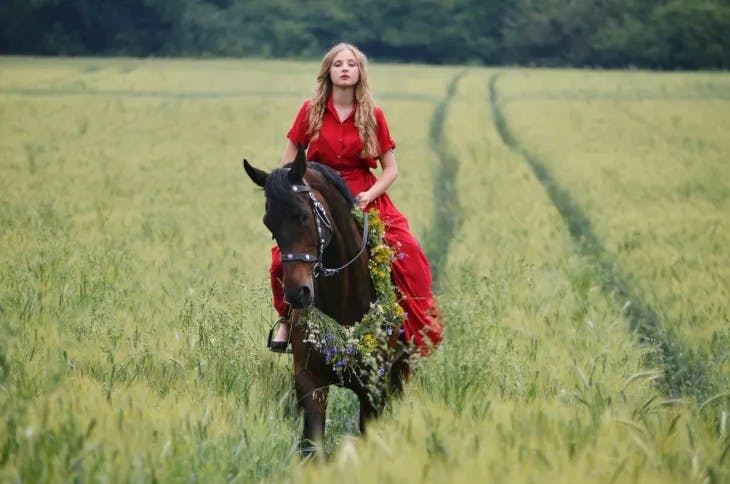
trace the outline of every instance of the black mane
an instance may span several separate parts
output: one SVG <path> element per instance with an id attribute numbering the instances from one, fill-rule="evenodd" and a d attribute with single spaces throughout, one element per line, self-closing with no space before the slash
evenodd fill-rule
<path id="1" fill-rule="evenodd" d="M 292 185 L 292 181 L 289 177 L 291 162 L 281 168 L 273 170 L 267 178 L 265 186 L 265 192 L 268 199 L 274 202 L 284 210 L 290 213 L 295 214 L 302 209 L 296 197 L 296 193 L 291 189 Z M 342 178 L 333 170 L 327 166 L 317 162 L 308 162 L 307 166 L 317 171 L 324 177 L 327 182 L 331 183 L 347 202 L 349 209 L 355 205 L 355 197 Z"/>
<path id="2" fill-rule="evenodd" d="M 334 170 L 327 166 L 318 162 L 308 162 L 308 167 L 313 168 L 324 176 L 327 181 L 331 183 L 344 198 L 347 202 L 349 207 L 352 208 L 356 202 L 355 197 L 343 179 Z"/>

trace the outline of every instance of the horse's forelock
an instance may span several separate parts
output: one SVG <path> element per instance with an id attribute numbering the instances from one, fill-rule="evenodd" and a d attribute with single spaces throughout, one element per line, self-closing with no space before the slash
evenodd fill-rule
<path id="1" fill-rule="evenodd" d="M 292 189 L 292 184 L 288 177 L 289 172 L 288 168 L 280 168 L 271 172 L 268 177 L 264 188 L 267 200 L 274 206 L 281 207 L 282 210 L 293 214 L 300 210 L 300 203 L 295 193 Z"/>

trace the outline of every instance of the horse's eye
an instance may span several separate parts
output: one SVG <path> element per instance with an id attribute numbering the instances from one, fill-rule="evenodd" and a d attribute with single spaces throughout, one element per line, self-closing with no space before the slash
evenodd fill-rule
<path id="1" fill-rule="evenodd" d="M 309 219 L 309 218 L 308 214 L 304 213 L 300 215 L 299 216 L 299 220 L 301 224 L 307 224 Z"/>

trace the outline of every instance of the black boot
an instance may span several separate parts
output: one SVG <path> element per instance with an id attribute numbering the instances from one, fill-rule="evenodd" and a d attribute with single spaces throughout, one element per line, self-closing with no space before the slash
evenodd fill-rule
<path id="1" fill-rule="evenodd" d="M 278 353 L 292 353 L 293 351 L 290 344 L 290 338 L 286 341 L 274 341 L 273 339 L 274 329 L 282 323 L 286 323 L 288 318 L 281 317 L 275 321 L 270 330 L 268 335 L 267 344 L 268 349 L 273 352 Z M 289 335 L 291 334 L 289 331 Z"/>

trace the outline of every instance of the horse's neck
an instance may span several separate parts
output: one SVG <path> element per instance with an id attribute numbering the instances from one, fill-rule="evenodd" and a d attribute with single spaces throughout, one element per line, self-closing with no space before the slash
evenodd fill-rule
<path id="1" fill-rule="evenodd" d="M 368 258 L 368 251 L 364 251 L 354 262 L 343 269 L 335 276 L 320 276 L 318 280 L 319 286 L 318 290 L 317 305 L 324 312 L 343 324 L 350 324 L 360 320 L 369 307 L 374 295 L 367 262 Z M 351 213 L 347 208 L 330 206 L 332 222 L 334 226 L 333 238 L 325 253 L 323 264 L 329 268 L 337 268 L 349 262 L 362 249 Z"/>

